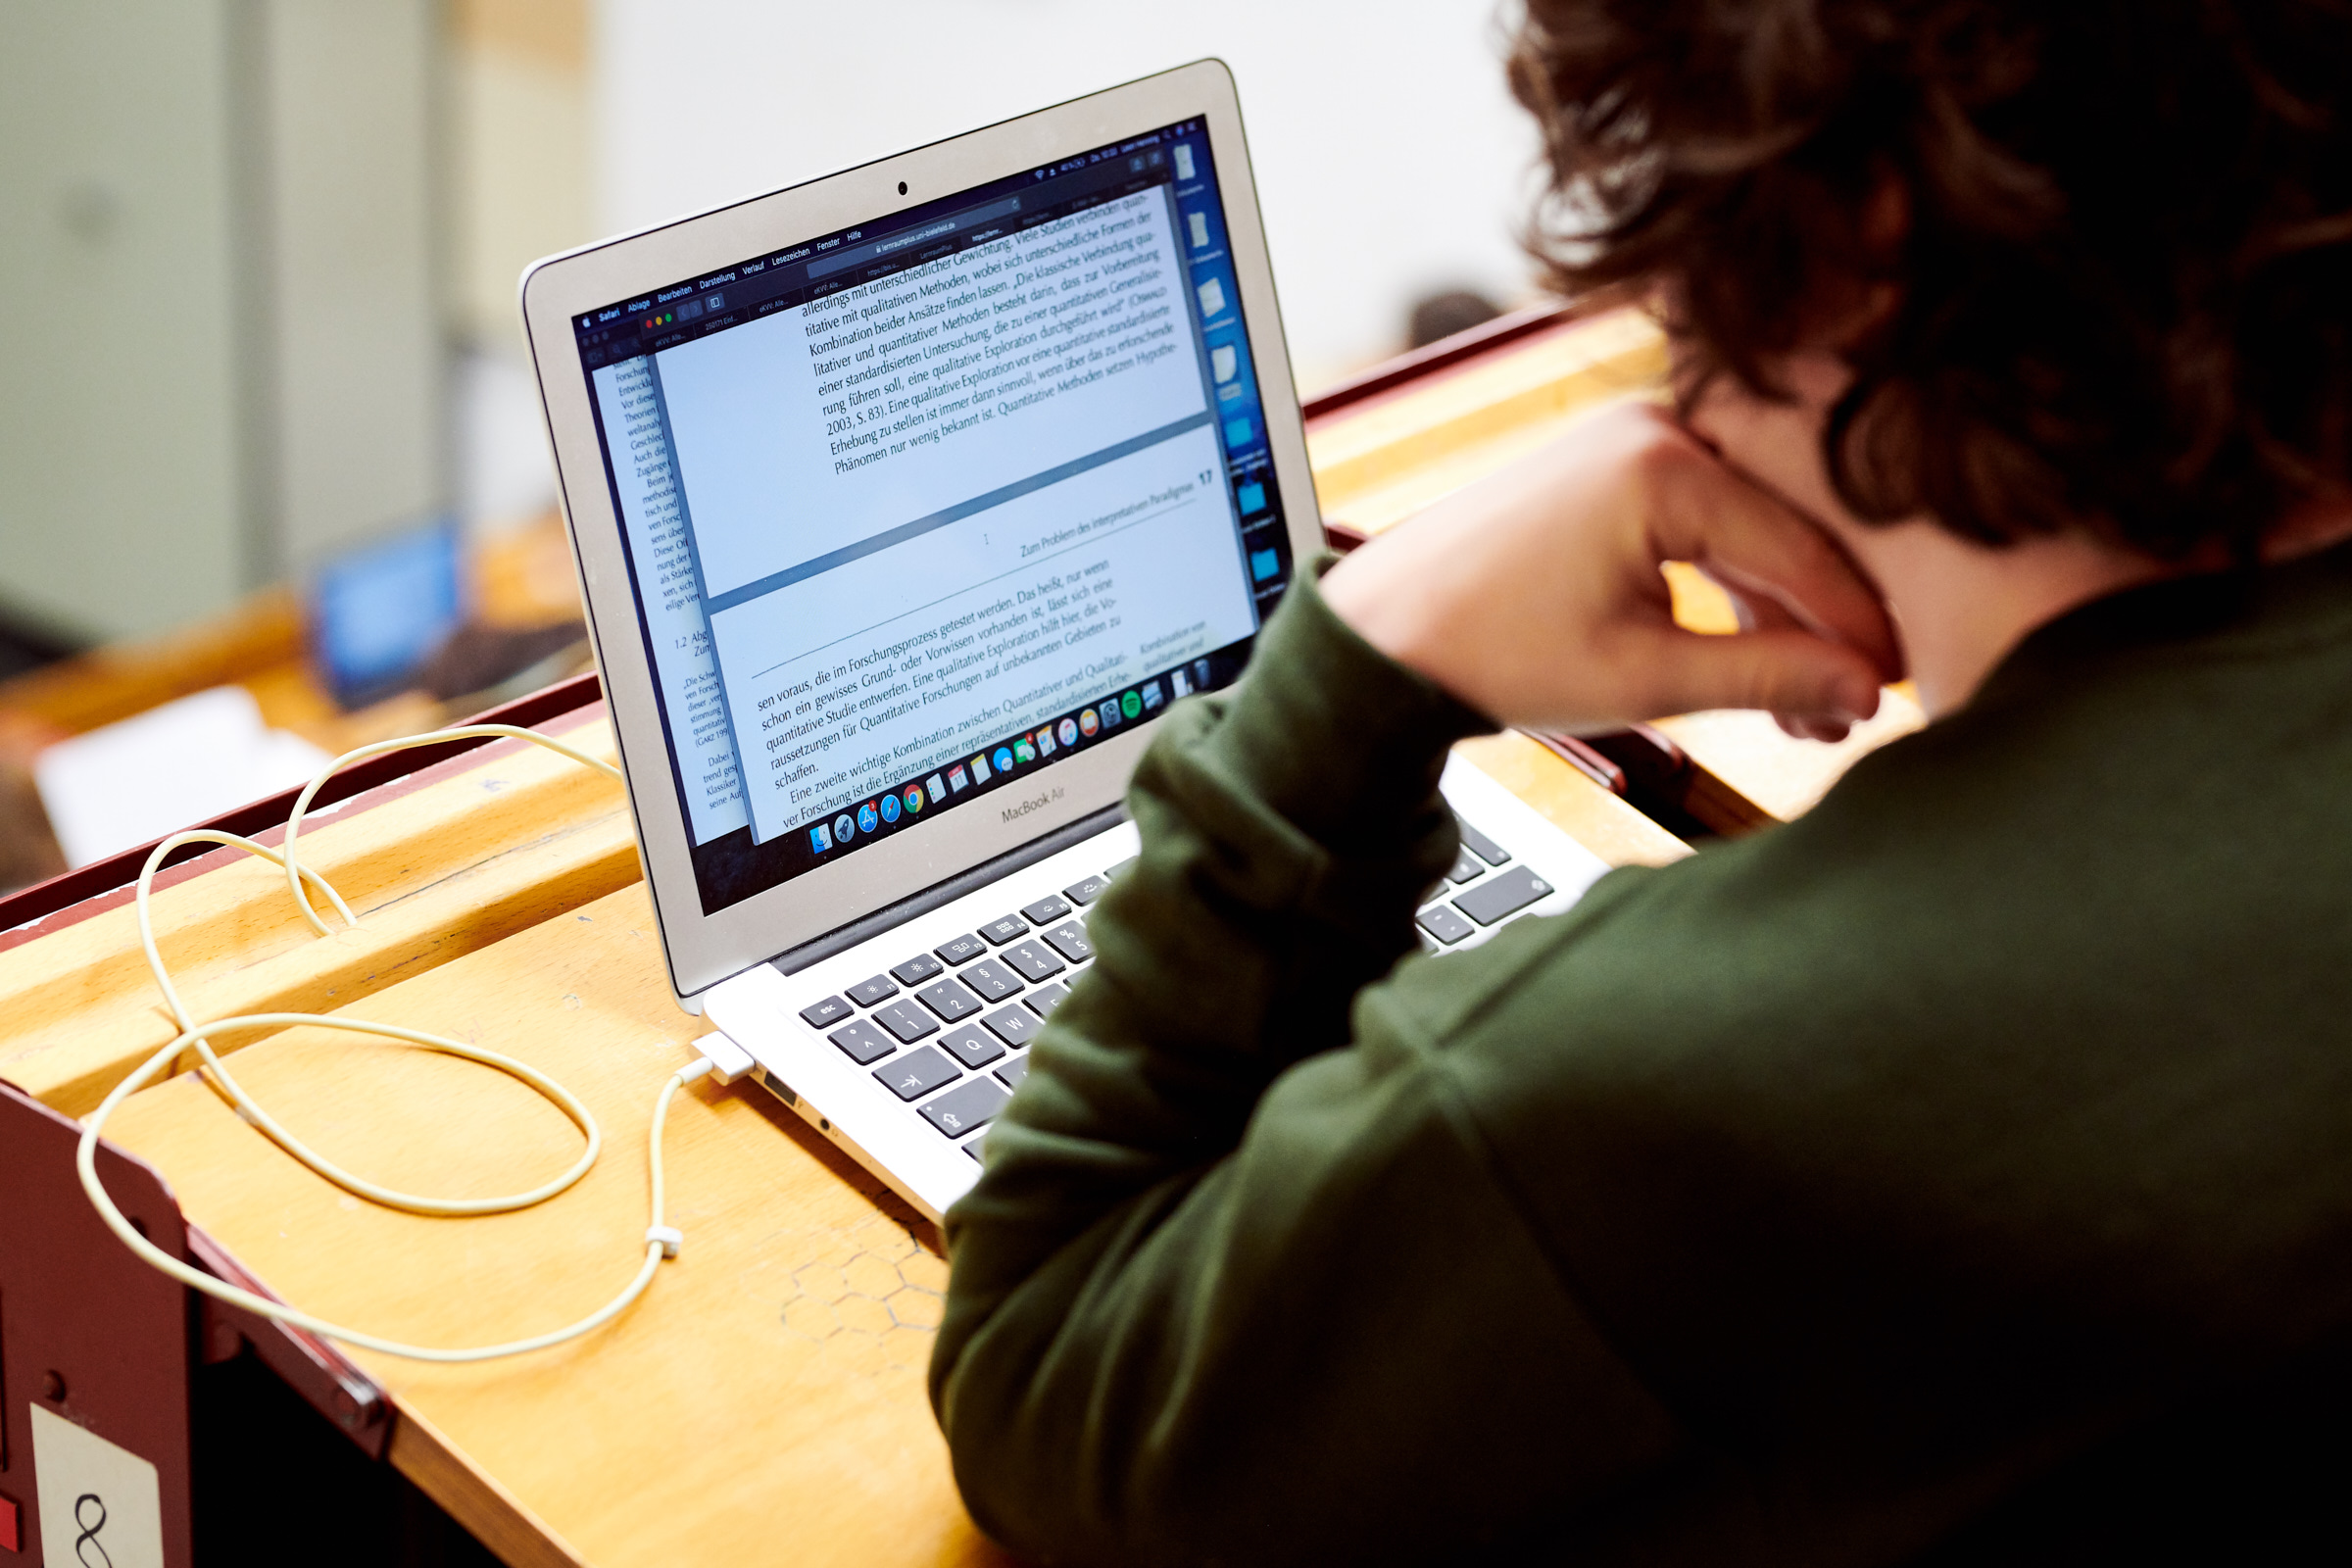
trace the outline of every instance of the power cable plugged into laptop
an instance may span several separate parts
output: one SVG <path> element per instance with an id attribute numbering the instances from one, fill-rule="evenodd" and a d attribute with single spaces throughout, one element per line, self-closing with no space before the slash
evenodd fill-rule
<path id="1" fill-rule="evenodd" d="M 714 1031 L 694 1042 L 693 1047 L 710 1064 L 711 1073 L 721 1085 L 729 1085 L 755 1069 L 756 1061 L 750 1053 L 722 1032 Z"/>
<path id="2" fill-rule="evenodd" d="M 343 1343 L 412 1359 L 444 1363 L 485 1361 L 552 1347 L 593 1332 L 629 1307 L 646 1290 L 662 1260 L 677 1257 L 684 1235 L 664 1221 L 662 1138 L 669 1106 L 679 1090 L 709 1075 L 730 1084 L 754 1065 L 748 1053 L 719 1033 L 696 1043 L 697 1059 L 667 1076 L 654 1102 L 648 1148 L 650 1222 L 643 1236 L 644 1253 L 628 1283 L 603 1306 L 572 1324 L 513 1342 L 466 1348 L 416 1347 L 334 1323 L 223 1282 L 167 1253 L 135 1229 L 108 1195 L 96 1172 L 95 1154 L 104 1127 L 117 1108 L 192 1049 L 198 1058 L 198 1073 L 249 1122 L 318 1175 L 368 1201 L 420 1215 L 458 1217 L 510 1212 L 536 1205 L 571 1189 L 593 1166 L 601 1150 L 601 1132 L 590 1110 L 569 1090 L 523 1061 L 475 1045 L 406 1027 L 336 1016 L 294 1012 L 245 1014 L 197 1023 L 182 1003 L 159 953 L 150 911 L 153 882 L 166 858 L 182 845 L 207 842 L 239 849 L 283 866 L 295 904 L 321 938 L 332 934 L 310 901 L 305 881 L 321 893 L 349 929 L 359 923 L 341 894 L 295 856 L 301 820 L 317 792 L 335 771 L 374 756 L 457 739 L 509 738 L 543 747 L 620 781 L 612 764 L 544 735 L 511 725 L 487 724 L 453 728 L 364 747 L 336 759 L 298 796 L 279 851 L 237 835 L 206 829 L 174 833 L 151 852 L 136 885 L 137 927 L 147 963 L 180 1032 L 119 1084 L 85 1122 L 75 1156 L 81 1185 L 106 1225 L 138 1257 L 187 1287 L 255 1314 Z M 585 1149 L 568 1169 L 528 1192 L 479 1199 L 442 1199 L 397 1192 L 346 1171 L 307 1146 L 251 1098 L 213 1049 L 211 1034 L 300 1025 L 376 1036 L 483 1064 L 515 1078 L 555 1104 L 585 1136 Z"/>

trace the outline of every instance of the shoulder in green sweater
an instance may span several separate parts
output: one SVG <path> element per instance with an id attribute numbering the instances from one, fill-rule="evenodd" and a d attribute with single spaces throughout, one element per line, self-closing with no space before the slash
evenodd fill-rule
<path id="1" fill-rule="evenodd" d="M 1482 721 L 1353 638 L 1307 589 L 1293 591 L 1237 693 L 1179 705 L 1130 796 L 1145 851 L 1092 917 L 1100 961 L 1040 1038 L 1029 1081 L 991 1136 L 987 1173 L 949 1218 L 954 1276 L 932 1385 L 965 1495 L 984 1529 L 1041 1559 L 1071 1562 L 1709 1561 L 2080 1560 L 2145 1536 L 2247 1545 L 2288 1465 L 2335 1450 L 2336 1357 L 2352 1305 L 2352 551 L 2280 568 L 2146 587 L 2081 610 L 2031 637 L 1963 712 L 1867 759 L 1806 818 L 1658 870 L 1618 870 L 1565 916 L 1521 923 L 1471 954 L 1414 956 L 1410 918 L 1455 842 L 1434 785 L 1447 745 Z"/>

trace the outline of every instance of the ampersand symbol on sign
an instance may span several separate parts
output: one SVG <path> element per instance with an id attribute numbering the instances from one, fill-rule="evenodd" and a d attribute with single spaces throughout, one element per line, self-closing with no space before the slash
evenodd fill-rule
<path id="1" fill-rule="evenodd" d="M 107 1521 L 107 1511 L 103 1501 L 96 1494 L 82 1494 L 75 1499 L 74 1514 L 74 1523 L 83 1528 L 74 1543 L 75 1555 L 84 1568 L 113 1568 L 111 1557 L 103 1544 L 95 1539 Z M 84 1504 L 95 1506 L 97 1516 L 94 1522 L 85 1519 Z M 98 1556 L 93 1560 L 87 1553 L 94 1548 Z"/>

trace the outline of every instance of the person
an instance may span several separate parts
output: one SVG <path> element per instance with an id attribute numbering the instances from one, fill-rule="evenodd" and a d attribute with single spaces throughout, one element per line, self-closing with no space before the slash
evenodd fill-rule
<path id="1" fill-rule="evenodd" d="M 1493 320 L 1504 313 L 1481 292 L 1469 289 L 1447 289 L 1417 299 L 1408 312 L 1406 338 L 1408 351 L 1421 349 Z"/>
<path id="2" fill-rule="evenodd" d="M 2352 1288 L 2352 11 L 2314 0 L 1525 0 L 1511 80 L 1544 128 L 1552 182 L 1534 231 L 1562 286 L 1650 301 L 1675 344 L 1675 409 L 1616 408 L 1291 590 L 1235 691 L 1178 705 L 1133 780 L 1142 854 L 1091 917 L 1099 963 L 1054 1014 L 947 1232 L 954 1271 L 930 1385 L 964 1497 L 983 1530 L 1051 1563 L 1663 1562 L 1853 1564 L 2341 1556 Z M 1907 671 L 1934 722 L 1859 762 L 1809 815 L 1657 869 L 1617 869 L 1564 915 L 1519 923 L 1469 954 L 1418 956 L 1413 915 L 1457 844 L 1434 782 L 1450 742 L 1500 723 L 1571 728 L 1734 704 L 1770 710 L 1797 734 L 1838 736 Z M 1702 639 L 1670 623 L 1660 562 L 1696 562 L 1744 603 L 1749 631 Z"/>

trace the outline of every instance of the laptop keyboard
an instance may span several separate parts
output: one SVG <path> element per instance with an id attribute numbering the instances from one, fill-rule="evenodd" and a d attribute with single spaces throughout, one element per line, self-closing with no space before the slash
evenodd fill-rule
<path id="1" fill-rule="evenodd" d="M 1435 954 L 1461 943 L 1482 929 L 1503 924 L 1551 893 L 1553 888 L 1530 867 L 1515 863 L 1513 856 L 1494 840 L 1455 814 L 1463 845 L 1437 897 L 1418 911 L 1416 921 L 1423 950 Z"/>
<path id="2" fill-rule="evenodd" d="M 799 1015 L 936 1129 L 979 1159 L 983 1131 L 1008 1101 L 1027 1071 L 1027 1048 L 1055 1004 L 1067 995 L 1066 985 L 1095 956 L 1082 922 L 1082 910 L 1101 896 L 1131 859 L 938 945 L 802 1009 Z"/>
<path id="3" fill-rule="evenodd" d="M 1046 896 L 804 1007 L 798 1015 L 935 1129 L 979 1161 L 986 1130 L 1026 1076 L 1030 1042 L 1095 956 L 1083 923 L 1083 913 L 1134 861 L 1130 858 Z M 1521 914 L 1551 892 L 1549 884 L 1459 815 L 1463 850 L 1436 895 L 1416 915 L 1423 950 L 1438 954 Z"/>

